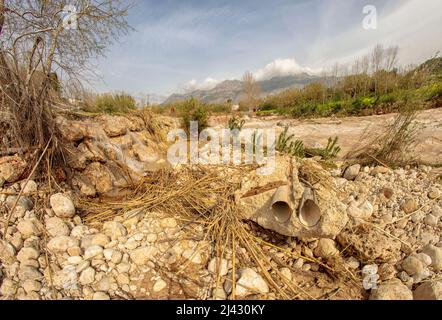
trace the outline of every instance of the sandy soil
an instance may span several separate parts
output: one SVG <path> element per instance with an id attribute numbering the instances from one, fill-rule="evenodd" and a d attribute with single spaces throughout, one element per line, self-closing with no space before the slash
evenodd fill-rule
<path id="1" fill-rule="evenodd" d="M 339 144 L 342 149 L 340 156 L 343 157 L 362 143 L 366 142 L 368 136 L 381 129 L 393 121 L 395 114 L 389 114 L 387 115 L 379 115 L 360 117 L 330 118 L 322 118 L 306 120 L 289 119 L 282 117 L 254 117 L 246 118 L 245 128 L 275 128 L 278 135 L 288 124 L 290 133 L 293 133 L 297 139 L 302 139 L 307 146 L 314 147 L 326 145 L 329 137 L 339 136 Z M 417 118 L 417 122 L 422 129 L 419 134 L 414 154 L 421 162 L 436 165 L 442 165 L 442 108 L 427 110 L 420 112 Z M 227 125 L 228 116 L 220 116 L 211 118 L 210 124 L 215 127 L 223 127 Z"/>

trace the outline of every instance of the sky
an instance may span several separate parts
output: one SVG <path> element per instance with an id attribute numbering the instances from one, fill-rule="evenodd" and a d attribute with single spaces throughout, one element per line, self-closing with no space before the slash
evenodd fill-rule
<path id="1" fill-rule="evenodd" d="M 331 67 L 334 63 L 347 63 L 368 52 L 377 44 L 399 46 L 399 63 L 403 65 L 420 63 L 433 56 L 442 48 L 442 0 L 434 0 L 240 0 L 133 0 L 134 5 L 130 11 L 128 18 L 130 24 L 135 30 L 110 47 L 105 57 L 100 59 L 97 66 L 101 80 L 93 83 L 98 92 L 126 91 L 138 97 L 150 96 L 151 100 L 177 92 L 209 88 L 226 79 L 240 79 L 244 71 L 251 71 L 259 79 L 266 79 L 276 76 L 303 72 L 316 73 Z M 376 28 L 366 29 L 363 24 L 369 14 L 362 9 L 368 5 L 376 9 Z"/>

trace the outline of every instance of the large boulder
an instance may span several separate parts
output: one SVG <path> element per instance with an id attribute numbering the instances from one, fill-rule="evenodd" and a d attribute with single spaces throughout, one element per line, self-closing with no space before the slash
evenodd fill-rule
<path id="1" fill-rule="evenodd" d="M 70 121 L 69 121 L 63 117 L 60 116 L 56 118 L 56 122 L 61 133 L 61 134 L 65 141 L 70 142 L 76 142 L 80 141 L 84 139 L 85 131 L 84 124 L 80 122 Z"/>
<path id="2" fill-rule="evenodd" d="M 115 137 L 124 135 L 127 133 L 128 129 L 131 125 L 130 121 L 126 118 L 121 116 L 109 116 L 105 115 L 107 116 L 102 116 L 101 119 L 103 122 L 103 128 L 106 133 L 109 137 Z"/>

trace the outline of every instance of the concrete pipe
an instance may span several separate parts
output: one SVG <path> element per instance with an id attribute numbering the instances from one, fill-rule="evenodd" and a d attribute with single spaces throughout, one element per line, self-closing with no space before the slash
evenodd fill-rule
<path id="1" fill-rule="evenodd" d="M 301 203 L 299 209 L 299 218 L 301 223 L 307 227 L 314 227 L 319 223 L 322 216 L 322 212 L 317 203 L 312 189 L 306 188 L 304 193 L 302 197 Z"/>
<path id="2" fill-rule="evenodd" d="M 287 186 L 282 186 L 277 189 L 273 196 L 271 204 L 271 209 L 273 213 L 276 220 L 281 223 L 284 223 L 289 221 L 292 215 L 293 209 L 292 210 L 291 192 L 290 187 L 286 185 Z"/>

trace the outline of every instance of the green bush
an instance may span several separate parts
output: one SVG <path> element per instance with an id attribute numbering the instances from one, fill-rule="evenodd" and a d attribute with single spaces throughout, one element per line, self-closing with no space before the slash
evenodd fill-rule
<path id="1" fill-rule="evenodd" d="M 259 116 L 265 116 L 274 115 L 275 113 L 279 113 L 276 111 L 278 110 L 272 109 L 268 110 L 259 110 L 256 114 Z"/>
<path id="2" fill-rule="evenodd" d="M 338 137 L 333 138 L 329 137 L 327 145 L 325 148 L 313 149 L 306 149 L 306 152 L 310 157 L 319 156 L 324 160 L 330 160 L 337 157 L 338 155 L 341 150 L 341 148 L 338 144 Z"/>
<path id="3" fill-rule="evenodd" d="M 377 99 L 374 97 L 361 97 L 363 98 L 358 98 L 352 101 L 352 107 L 350 111 L 351 114 L 357 114 L 361 112 L 361 111 L 365 109 L 369 109 L 376 105 Z"/>
<path id="4" fill-rule="evenodd" d="M 288 134 L 289 127 L 287 125 L 284 130 L 279 136 L 277 140 L 275 148 L 278 152 L 300 158 L 304 158 L 305 156 L 305 151 L 304 144 L 302 141 L 298 140 L 293 140 L 294 136 L 293 134 Z"/>
<path id="5" fill-rule="evenodd" d="M 86 111 L 107 113 L 111 114 L 116 113 L 126 113 L 132 110 L 136 110 L 136 102 L 134 98 L 128 94 L 124 93 L 117 94 L 102 94 L 97 96 L 92 104 L 86 107 Z"/>
<path id="6" fill-rule="evenodd" d="M 211 104 L 207 105 L 207 109 L 214 113 L 229 113 L 231 110 L 231 108 L 229 104 L 225 103 L 219 103 L 215 104 Z"/>
<path id="7" fill-rule="evenodd" d="M 236 116 L 232 116 L 229 120 L 228 122 L 228 126 L 230 130 L 237 130 L 241 131 L 245 124 L 245 120 L 240 118 Z"/>
<path id="8" fill-rule="evenodd" d="M 190 122 L 195 121 L 198 123 L 198 127 L 199 133 L 208 127 L 209 112 L 207 106 L 207 105 L 194 98 L 189 99 L 183 102 L 178 106 L 178 110 L 182 118 L 182 125 L 187 132 L 191 131 L 190 130 Z"/>
<path id="9" fill-rule="evenodd" d="M 389 93 L 381 96 L 378 101 L 380 104 L 389 105 L 390 105 L 394 104 L 397 100 L 397 96 L 395 94 L 391 93 Z"/>
<path id="10" fill-rule="evenodd" d="M 273 111 L 278 108 L 277 107 L 274 103 L 273 103 L 269 101 L 267 101 L 265 102 L 258 107 L 259 111 Z"/>
<path id="11" fill-rule="evenodd" d="M 426 86 L 422 88 L 424 93 L 423 96 L 423 98 L 427 101 L 438 98 L 442 97 L 442 82 L 437 82 L 439 83 L 434 83 L 430 85 Z"/>

